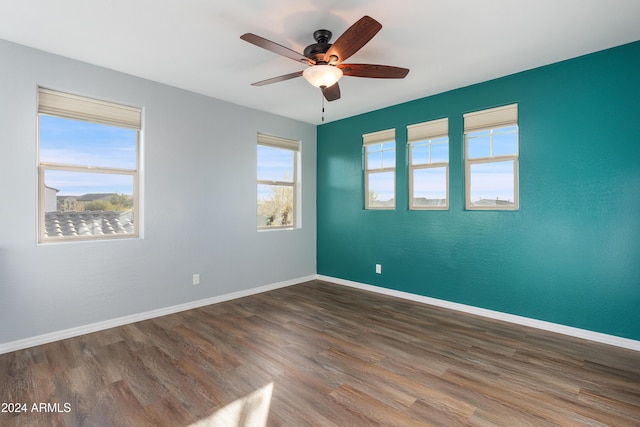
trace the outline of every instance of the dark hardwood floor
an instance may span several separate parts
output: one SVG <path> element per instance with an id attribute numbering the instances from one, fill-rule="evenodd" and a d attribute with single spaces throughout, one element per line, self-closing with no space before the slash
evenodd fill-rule
<path id="1" fill-rule="evenodd" d="M 640 426 L 640 352 L 594 343 L 322 282 L 316 281 L 22 350 L 0 356 L 0 401 L 7 412 L 0 413 L 1 426 L 179 426 L 194 425 L 345 426 L 378 425 L 415 426 L 495 425 L 506 426 L 543 425 Z M 25 404 L 18 413 L 12 404 Z"/>

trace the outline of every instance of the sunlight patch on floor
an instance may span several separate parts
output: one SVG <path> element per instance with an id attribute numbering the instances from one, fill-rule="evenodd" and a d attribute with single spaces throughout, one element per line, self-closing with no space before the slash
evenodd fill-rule
<path id="1" fill-rule="evenodd" d="M 246 396 L 231 403 L 220 409 L 210 416 L 204 419 L 190 425 L 190 427 L 262 427 L 266 426 L 270 408 L 271 400 L 274 384 L 270 383 Z"/>

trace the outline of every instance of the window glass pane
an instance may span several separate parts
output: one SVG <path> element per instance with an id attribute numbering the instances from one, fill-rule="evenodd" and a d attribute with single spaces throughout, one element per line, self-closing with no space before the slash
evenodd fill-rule
<path id="1" fill-rule="evenodd" d="M 376 207 L 388 206 L 390 207 L 394 206 L 395 191 L 394 172 L 379 172 L 377 173 L 371 173 L 367 174 L 369 195 L 369 206 Z"/>
<path id="2" fill-rule="evenodd" d="M 411 165 L 418 165 L 448 162 L 448 138 L 445 137 L 427 141 L 411 143 Z"/>
<path id="3" fill-rule="evenodd" d="M 517 125 L 513 125 L 511 126 L 507 126 L 500 128 L 495 129 L 495 132 L 506 132 L 508 133 L 517 132 L 518 128 Z"/>
<path id="4" fill-rule="evenodd" d="M 395 142 L 391 142 L 389 143 L 369 145 L 366 150 L 367 162 L 367 169 L 372 170 L 384 168 L 395 168 Z"/>
<path id="5" fill-rule="evenodd" d="M 383 151 L 382 154 L 383 158 L 382 162 L 383 164 L 383 168 L 394 168 L 395 166 L 395 150 L 392 150 L 388 151 Z"/>
<path id="6" fill-rule="evenodd" d="M 366 165 L 365 177 L 368 194 L 365 195 L 367 208 L 374 207 L 394 207 L 395 189 L 395 166 L 396 160 L 395 151 L 396 141 L 387 141 L 380 143 L 365 145 Z M 391 169 L 391 171 L 380 172 L 380 169 Z"/>
<path id="7" fill-rule="evenodd" d="M 472 206 L 488 207 L 493 206 L 514 206 L 514 160 L 474 164 L 470 165 L 470 197 Z"/>
<path id="8" fill-rule="evenodd" d="M 45 170 L 44 175 L 45 187 L 54 190 L 56 196 L 56 200 L 59 202 L 69 197 L 84 202 L 99 200 L 110 200 L 111 196 L 116 195 L 121 195 L 131 198 L 133 197 L 134 183 L 134 179 L 132 175 L 125 175 L 102 173 L 95 173 L 49 170 Z M 58 203 L 56 210 L 85 210 L 85 204 L 81 203 L 78 205 L 72 206 L 67 203 L 66 208 Z M 94 209 L 97 210 L 109 210 L 113 207 L 106 204 L 104 209 Z"/>
<path id="9" fill-rule="evenodd" d="M 382 146 L 382 150 L 395 150 L 395 141 L 388 141 L 390 142 L 383 143 Z"/>
<path id="10" fill-rule="evenodd" d="M 481 132 L 476 132 L 468 134 L 467 138 L 468 148 L 468 158 L 473 159 L 473 158 L 490 157 L 490 135 L 488 131 L 483 131 Z"/>
<path id="11" fill-rule="evenodd" d="M 380 152 L 373 152 L 375 153 L 371 153 L 367 154 L 367 168 L 370 170 L 378 169 L 382 168 L 382 153 Z"/>
<path id="12" fill-rule="evenodd" d="M 517 146 L 517 133 L 514 131 L 507 133 L 497 131 L 493 136 L 493 156 L 516 155 L 518 151 Z"/>
<path id="13" fill-rule="evenodd" d="M 382 150 L 382 144 L 370 144 L 372 145 L 367 145 L 366 148 L 367 152 L 378 152 Z"/>
<path id="14" fill-rule="evenodd" d="M 257 184 L 257 227 L 282 226 L 293 226 L 293 194 L 294 186 L 270 185 Z"/>
<path id="15" fill-rule="evenodd" d="M 294 182 L 294 157 L 296 153 L 294 151 L 283 149 L 258 145 L 257 148 L 257 174 L 258 180 L 273 181 Z"/>
<path id="16" fill-rule="evenodd" d="M 44 206 L 45 216 L 44 235 L 49 238 L 79 236 L 122 234 L 130 234 L 134 232 L 134 177 L 128 175 L 44 170 L 44 177 L 45 184 L 44 193 Z"/>
<path id="17" fill-rule="evenodd" d="M 413 170 L 413 200 L 412 205 L 416 207 L 441 206 L 446 206 L 446 190 L 447 180 L 445 167 L 439 167 L 435 168 L 429 168 Z"/>
<path id="18" fill-rule="evenodd" d="M 40 158 L 42 162 L 84 166 L 92 166 L 136 170 L 137 144 L 137 131 L 135 130 L 40 114 Z"/>
<path id="19" fill-rule="evenodd" d="M 431 145 L 431 163 L 439 163 L 448 162 L 449 158 L 448 140 L 440 142 L 442 140 L 434 140 Z"/>
<path id="20" fill-rule="evenodd" d="M 411 164 L 413 165 L 430 164 L 429 151 L 429 146 L 427 142 L 423 142 L 419 143 L 411 143 Z"/>

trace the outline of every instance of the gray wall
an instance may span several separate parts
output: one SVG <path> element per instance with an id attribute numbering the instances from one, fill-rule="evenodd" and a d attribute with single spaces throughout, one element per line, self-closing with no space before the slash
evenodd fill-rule
<path id="1" fill-rule="evenodd" d="M 313 275 L 316 268 L 316 133 L 315 126 L 239 106 L 0 40 L 0 197 L 0 344 L 171 306 Z M 98 98 L 143 107 L 143 199 L 144 237 L 140 239 L 37 245 L 37 126 L 37 85 Z M 256 232 L 256 132 L 261 132 L 302 141 L 302 229 Z M 201 285 L 191 285 L 192 273 L 201 273 Z"/>

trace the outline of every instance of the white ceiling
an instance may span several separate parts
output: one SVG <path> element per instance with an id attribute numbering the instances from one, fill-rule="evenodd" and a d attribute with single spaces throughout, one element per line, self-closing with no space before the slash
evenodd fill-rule
<path id="1" fill-rule="evenodd" d="M 345 77 L 340 82 L 342 98 L 325 105 L 327 122 L 589 53 L 640 39 L 640 0 L 252 0 L 0 0 L 0 38 L 231 102 L 314 124 L 321 123 L 321 93 L 301 78 L 256 88 L 249 83 L 301 70 L 306 66 L 242 41 L 239 36 L 249 31 L 300 52 L 313 42 L 312 32 L 323 27 L 334 32 L 333 41 L 358 19 L 367 14 L 379 21 L 384 27 L 372 40 L 346 62 L 393 65 L 411 69 L 405 80 L 385 80 Z"/>

